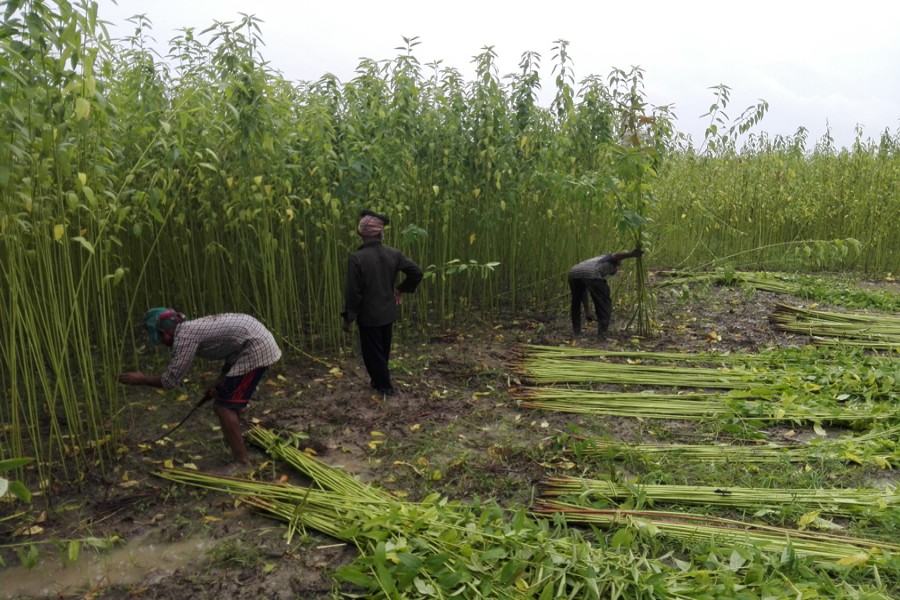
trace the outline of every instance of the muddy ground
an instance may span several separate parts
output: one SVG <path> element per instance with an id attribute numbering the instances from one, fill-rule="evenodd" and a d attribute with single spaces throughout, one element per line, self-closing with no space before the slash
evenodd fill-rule
<path id="1" fill-rule="evenodd" d="M 344 467 L 362 480 L 417 498 L 435 490 L 452 498 L 490 497 L 505 505 L 528 505 L 537 482 L 553 468 L 552 437 L 575 428 L 630 441 L 639 438 L 647 424 L 629 419 L 557 414 L 519 408 L 515 391 L 522 383 L 514 365 L 520 343 L 559 344 L 650 350 L 743 351 L 807 344 L 805 337 L 778 333 L 767 320 L 776 303 L 800 301 L 775 294 L 720 287 L 696 287 L 658 294 L 659 336 L 641 340 L 620 329 L 623 309 L 617 309 L 610 338 L 602 342 L 588 334 L 573 342 L 563 297 L 556 310 L 513 315 L 451 327 L 434 326 L 415 334 L 401 325 L 397 328 L 393 372 L 398 395 L 384 399 L 371 393 L 360 357 L 349 348 L 342 356 L 292 356 L 269 373 L 243 418 L 267 427 L 306 433 L 307 443 L 326 463 Z M 79 560 L 67 567 L 60 564 L 67 545 L 40 544 L 40 563 L 29 571 L 21 567 L 14 551 L 6 548 L 1 555 L 9 567 L 0 570 L 0 597 L 118 598 L 335 598 L 339 593 L 328 574 L 354 557 L 354 548 L 312 531 L 286 544 L 283 524 L 256 514 L 225 494 L 172 485 L 151 474 L 166 464 L 214 471 L 223 468 L 229 458 L 211 410 L 203 409 L 161 444 L 146 444 L 188 413 L 203 382 L 212 380 L 216 365 L 194 366 L 194 385 L 164 394 L 145 389 L 128 389 L 128 433 L 121 450 L 121 463 L 61 493 L 53 505 L 32 514 L 42 533 L 30 537 L 21 535 L 23 522 L 0 523 L 0 545 L 54 540 L 82 540 Z M 289 471 L 253 449 L 254 478 L 274 480 Z M 96 552 L 84 539 L 116 540 L 111 551 Z M 666 424 L 673 437 L 686 429 L 684 422 Z"/>

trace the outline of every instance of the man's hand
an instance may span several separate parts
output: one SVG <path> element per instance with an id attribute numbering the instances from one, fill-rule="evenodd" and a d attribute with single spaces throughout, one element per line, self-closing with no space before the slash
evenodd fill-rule
<path id="1" fill-rule="evenodd" d="M 139 372 L 127 372 L 121 374 L 118 379 L 120 383 L 128 385 L 140 385 L 145 377 L 143 373 Z"/>
<path id="2" fill-rule="evenodd" d="M 402 305 L 402 294 L 399 290 L 395 289 L 393 293 L 394 297 L 395 304 L 398 306 Z"/>
<path id="3" fill-rule="evenodd" d="M 118 377 L 119 382 L 128 385 L 143 385 L 155 387 L 162 387 L 162 381 L 160 376 L 150 376 L 137 371 L 123 373 Z"/>

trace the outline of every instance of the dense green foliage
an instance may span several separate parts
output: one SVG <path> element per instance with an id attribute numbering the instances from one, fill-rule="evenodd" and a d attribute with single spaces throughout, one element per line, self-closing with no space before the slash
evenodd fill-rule
<path id="1" fill-rule="evenodd" d="M 818 142 L 812 150 L 807 149 L 803 130 L 792 138 L 771 140 L 763 136 L 753 138 L 740 152 L 710 157 L 689 152 L 673 153 L 660 171 L 659 194 L 665 198 L 658 211 L 657 251 L 669 266 L 699 266 L 721 264 L 727 259 L 744 268 L 784 270 L 803 269 L 853 270 L 869 273 L 897 272 L 900 263 L 895 224 L 900 217 L 898 135 L 886 133 L 878 143 L 865 142 L 858 136 L 852 149 L 836 149 L 828 139 Z M 864 245 L 860 253 L 848 252 L 844 258 L 820 256 L 812 245 L 796 242 L 839 238 L 860 240 Z"/>
<path id="2" fill-rule="evenodd" d="M 550 108 L 537 105 L 539 54 L 524 53 L 518 72 L 501 77 L 491 47 L 475 57 L 476 77 L 466 82 L 455 68 L 418 63 L 414 38 L 391 60 L 362 60 L 354 78 L 344 83 L 325 73 L 318 81 L 290 82 L 264 62 L 259 24 L 251 17 L 198 32 L 188 29 L 172 41 L 165 61 L 146 47 L 149 23 L 137 16 L 133 38 L 111 43 L 93 3 L 73 4 L 65 0 L 12 0 L 5 2 L 0 46 L 0 384 L 10 400 L 0 405 L 2 456 L 35 456 L 39 468 L 83 470 L 113 452 L 122 393 L 114 378 L 144 343 L 134 322 L 147 306 L 172 305 L 192 316 L 232 309 L 256 314 L 292 349 L 339 345 L 342 273 L 359 209 L 374 208 L 393 217 L 387 239 L 427 268 L 429 279 L 405 310 L 412 322 L 448 320 L 473 306 L 485 310 L 556 307 L 565 292 L 564 274 L 569 265 L 589 256 L 642 243 L 648 252 L 627 291 L 646 301 L 645 263 L 692 266 L 737 254 L 736 263 L 783 265 L 783 246 L 775 256 L 752 250 L 816 238 L 855 237 L 865 245 L 863 253 L 826 266 L 899 271 L 900 261 L 890 226 L 900 212 L 898 138 L 887 131 L 877 145 L 860 140 L 853 149 L 838 151 L 825 139 L 807 153 L 803 134 L 789 140 L 755 138 L 742 150 L 735 141 L 764 115 L 763 104 L 730 123 L 723 117 L 729 90 L 719 86 L 707 138 L 699 150 L 673 132 L 671 108 L 648 103 L 639 68 L 575 80 L 565 40 L 554 42 L 555 94 Z M 648 312 L 635 320 L 640 331 L 652 325 Z"/>

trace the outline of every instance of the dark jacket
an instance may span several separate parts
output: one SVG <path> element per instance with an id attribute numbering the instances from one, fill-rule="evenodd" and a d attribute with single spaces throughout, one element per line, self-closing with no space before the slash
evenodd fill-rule
<path id="1" fill-rule="evenodd" d="M 365 243 L 349 256 L 345 293 L 345 309 L 342 314 L 346 323 L 356 321 L 359 327 L 377 327 L 396 321 L 400 314 L 394 298 L 395 281 L 398 273 L 403 272 L 406 278 L 395 288 L 404 293 L 413 293 L 423 278 L 423 271 L 418 265 L 397 249 L 384 245 L 379 240 Z"/>

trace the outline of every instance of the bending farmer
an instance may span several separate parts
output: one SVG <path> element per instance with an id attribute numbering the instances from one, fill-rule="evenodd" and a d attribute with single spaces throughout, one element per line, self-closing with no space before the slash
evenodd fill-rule
<path id="1" fill-rule="evenodd" d="M 167 308 L 152 308 L 144 314 L 143 321 L 154 344 L 160 343 L 171 348 L 172 358 L 165 372 L 160 376 L 146 375 L 140 372 L 127 372 L 120 375 L 119 380 L 122 384 L 151 386 L 170 389 L 180 385 L 190 369 L 195 356 L 207 359 L 224 361 L 219 378 L 213 386 L 207 390 L 205 398 L 213 399 L 213 408 L 220 422 L 225 440 L 232 451 L 235 463 L 241 466 L 250 464 L 241 433 L 239 413 L 246 406 L 267 368 L 281 358 L 281 352 L 273 336 L 259 321 L 248 315 L 236 313 L 217 314 L 187 321 L 183 314 Z"/>
<path id="2" fill-rule="evenodd" d="M 568 281 L 571 292 L 571 318 L 574 335 L 581 335 L 581 308 L 583 303 L 587 312 L 587 296 L 589 292 L 594 304 L 598 326 L 598 337 L 602 339 L 606 336 L 612 315 L 612 303 L 609 286 L 605 277 L 617 274 L 621 260 L 642 256 L 643 252 L 639 247 L 632 251 L 607 254 L 580 262 L 568 271 Z"/>

